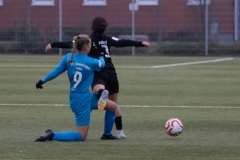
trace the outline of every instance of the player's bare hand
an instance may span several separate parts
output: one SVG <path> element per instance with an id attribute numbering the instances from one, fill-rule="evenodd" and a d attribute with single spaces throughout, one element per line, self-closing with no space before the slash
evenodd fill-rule
<path id="1" fill-rule="evenodd" d="M 46 52 L 52 49 L 51 44 L 50 42 L 45 48 L 45 52 Z"/>
<path id="2" fill-rule="evenodd" d="M 145 47 L 150 47 L 150 43 L 148 42 L 142 42 L 142 45 Z"/>

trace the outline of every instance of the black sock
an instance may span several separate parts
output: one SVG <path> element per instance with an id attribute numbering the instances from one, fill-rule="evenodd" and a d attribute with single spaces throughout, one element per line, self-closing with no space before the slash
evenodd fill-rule
<path id="1" fill-rule="evenodd" d="M 120 116 L 118 117 L 116 117 L 115 120 L 116 129 L 118 130 L 122 130 L 122 117 Z"/>
<path id="2" fill-rule="evenodd" d="M 102 93 L 104 90 L 105 89 L 99 89 L 97 93 L 97 95 L 96 93 L 98 100 L 100 98 Z"/>

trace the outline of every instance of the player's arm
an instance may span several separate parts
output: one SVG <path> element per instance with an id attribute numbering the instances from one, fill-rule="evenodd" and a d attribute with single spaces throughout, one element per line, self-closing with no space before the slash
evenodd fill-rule
<path id="1" fill-rule="evenodd" d="M 107 38 L 110 46 L 121 47 L 133 46 L 140 47 L 148 47 L 150 46 L 149 42 L 143 41 L 144 42 L 140 41 L 137 41 L 125 39 L 119 39 L 115 37 L 108 36 Z"/>
<path id="2" fill-rule="evenodd" d="M 50 72 L 43 78 L 36 83 L 36 87 L 38 90 L 38 88 L 42 89 L 43 87 L 41 86 L 45 83 L 54 79 L 67 70 L 68 56 L 69 55 L 65 55 L 59 64 Z"/>
<path id="3" fill-rule="evenodd" d="M 72 48 L 73 46 L 73 42 L 71 41 L 68 41 L 64 42 L 53 42 L 48 44 L 45 48 L 45 52 L 46 52 L 52 49 L 53 48 Z"/>
<path id="4" fill-rule="evenodd" d="M 99 71 L 100 71 L 100 69 L 105 67 L 105 61 L 103 56 L 101 56 L 97 59 L 94 59 L 93 57 L 94 62 L 95 60 L 94 66 L 94 70 Z"/>
<path id="5" fill-rule="evenodd" d="M 105 61 L 103 56 L 100 56 L 99 59 L 99 66 L 100 68 L 104 68 L 105 66 Z"/>

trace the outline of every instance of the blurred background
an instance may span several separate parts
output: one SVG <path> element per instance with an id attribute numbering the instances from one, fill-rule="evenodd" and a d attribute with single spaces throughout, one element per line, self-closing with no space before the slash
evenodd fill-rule
<path id="1" fill-rule="evenodd" d="M 240 28 L 239 23 L 239 8 L 240 4 L 239 0 L 16 0 L 0 0 L 0 54 L 45 54 L 44 49 L 48 43 L 56 41 L 71 41 L 73 36 L 84 33 L 91 34 L 91 23 L 94 17 L 101 16 L 105 18 L 109 23 L 106 33 L 118 38 L 131 39 L 143 41 L 149 41 L 152 46 L 148 49 L 130 48 L 117 50 L 113 49 L 112 54 L 121 55 L 165 55 L 204 56 L 225 55 L 230 56 L 239 55 L 240 48 L 239 41 L 239 32 Z M 59 49 L 50 51 L 54 54 L 63 54 L 66 52 Z"/>

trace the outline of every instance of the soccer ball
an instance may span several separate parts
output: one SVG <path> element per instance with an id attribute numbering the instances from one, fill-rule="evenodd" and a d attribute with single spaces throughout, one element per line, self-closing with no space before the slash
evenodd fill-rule
<path id="1" fill-rule="evenodd" d="M 168 120 L 165 124 L 165 130 L 168 135 L 173 136 L 177 136 L 181 134 L 183 130 L 183 125 L 181 121 L 179 119 L 175 118 L 172 118 Z"/>

